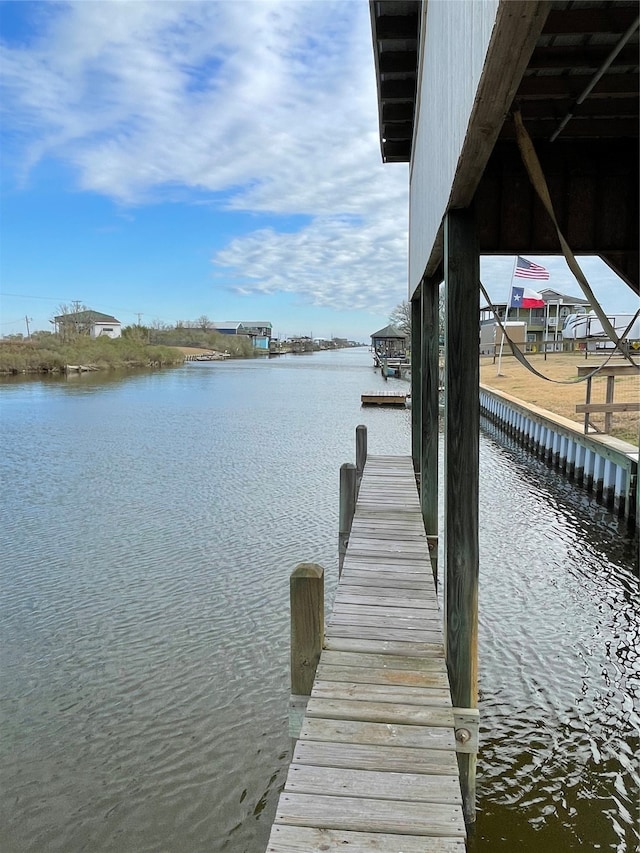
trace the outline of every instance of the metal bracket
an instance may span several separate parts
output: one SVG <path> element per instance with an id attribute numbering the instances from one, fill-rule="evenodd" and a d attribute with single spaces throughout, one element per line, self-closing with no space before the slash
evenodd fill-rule
<path id="1" fill-rule="evenodd" d="M 310 697 L 308 696 L 291 694 L 289 701 L 288 734 L 292 738 L 299 739 L 303 721 L 306 711 L 307 704 Z"/>
<path id="2" fill-rule="evenodd" d="M 479 710 L 476 708 L 457 708 L 453 707 L 454 727 L 454 732 L 456 744 L 456 751 L 460 753 L 465 753 L 474 754 L 478 752 L 479 742 Z"/>

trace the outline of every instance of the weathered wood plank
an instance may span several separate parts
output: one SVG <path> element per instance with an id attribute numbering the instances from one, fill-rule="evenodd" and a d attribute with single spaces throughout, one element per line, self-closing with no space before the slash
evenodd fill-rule
<path id="1" fill-rule="evenodd" d="M 362 535 L 369 533 L 377 537 L 392 540 L 396 540 L 403 539 L 407 533 L 421 539 L 426 536 L 422 522 L 418 520 L 408 519 L 404 521 L 396 519 L 392 522 L 385 523 L 382 519 L 377 519 L 373 518 L 369 519 L 359 515 L 354 518 L 352 531 Z"/>
<path id="2" fill-rule="evenodd" d="M 338 595 L 334 605 L 334 614 L 352 614 L 381 620 L 397 618 L 401 620 L 410 619 L 416 619 L 425 624 L 432 622 L 440 624 L 438 612 L 433 610 L 425 613 L 425 608 L 420 609 L 412 606 L 413 602 L 409 599 L 396 601 L 393 606 L 386 606 L 373 604 L 369 605 L 363 602 L 353 604 L 343 601 L 342 597 Z"/>
<path id="3" fill-rule="evenodd" d="M 453 714 L 450 708 L 446 708 L 370 701 L 359 701 L 348 699 L 335 700 L 311 697 L 307 705 L 306 718 L 314 717 L 407 725 L 438 726 L 453 726 Z"/>
<path id="4" fill-rule="evenodd" d="M 350 666 L 330 666 L 321 664 L 318 668 L 316 675 L 318 681 L 346 682 L 353 684 L 380 684 L 435 688 L 446 690 L 448 696 L 449 686 L 446 672 L 423 672 L 404 669 L 365 668 Z"/>
<path id="5" fill-rule="evenodd" d="M 385 558 L 377 556 L 366 557 L 365 555 L 355 553 L 350 555 L 347 551 L 347 556 L 345 559 L 345 567 L 357 569 L 369 568 L 373 571 L 378 571 L 388 573 L 396 572 L 400 574 L 414 574 L 426 577 L 430 574 L 431 570 L 430 560 L 424 559 L 409 560 L 405 559 L 394 560 L 388 557 Z"/>
<path id="6" fill-rule="evenodd" d="M 464 837 L 465 833 L 461 807 L 457 805 L 426 803 L 414 803 L 371 799 L 289 793 L 285 791 L 281 796 L 277 809 L 275 823 L 323 828 L 374 832 Z"/>
<path id="7" fill-rule="evenodd" d="M 301 731 L 301 738 L 306 740 L 323 741 L 338 743 L 376 745 L 394 747 L 416 747 L 426 749 L 455 750 L 453 728 L 428 725 L 409 725 L 401 723 L 370 723 L 359 720 L 345 720 L 305 717 Z"/>
<path id="8" fill-rule="evenodd" d="M 459 784 L 455 777 L 399 772 L 356 770 L 347 768 L 319 767 L 296 763 L 292 763 L 285 787 L 286 792 L 354 797 L 412 802 L 436 803 L 461 805 L 461 797 Z"/>
<path id="9" fill-rule="evenodd" d="M 438 630 L 431 631 L 418 628 L 397 628 L 390 626 L 386 627 L 382 626 L 378 627 L 373 626 L 333 623 L 326 628 L 326 637 L 330 639 L 339 637 L 365 640 L 398 641 L 433 643 L 440 643 L 440 635 Z"/>
<path id="10" fill-rule="evenodd" d="M 325 636 L 324 648 L 336 651 L 345 651 L 380 654 L 403 655 L 409 657 L 423 657 L 427 656 L 444 658 L 444 648 L 441 640 L 435 643 L 383 640 L 379 639 L 332 636 Z"/>
<path id="11" fill-rule="evenodd" d="M 374 684 L 359 682 L 344 682 L 322 681 L 317 679 L 313 686 L 312 696 L 318 698 L 341 700 L 346 699 L 353 699 L 359 701 L 369 701 L 414 704 L 422 706 L 430 706 L 451 707 L 451 700 L 448 686 L 444 688 L 428 688 L 409 686 Z"/>
<path id="12" fill-rule="evenodd" d="M 297 742 L 294 752 L 293 761 L 297 763 L 337 768 L 344 767 L 353 769 L 424 773 L 457 777 L 458 767 L 454 751 L 450 749 L 422 748 L 365 744 L 350 744 L 322 741 L 312 741 L 304 739 Z"/>
<path id="13" fill-rule="evenodd" d="M 349 851 L 349 853 L 427 853 L 464 853 L 465 845 L 463 840 L 410 835 L 388 834 L 322 829 L 307 827 L 288 826 L 284 824 L 273 825 L 271 836 L 267 848 L 267 853 L 327 853 L 327 851 Z"/>
<path id="14" fill-rule="evenodd" d="M 321 656 L 320 666 L 327 665 L 346 667 L 358 667 L 364 670 L 371 668 L 375 669 L 404 670 L 446 673 L 446 664 L 443 657 L 410 657 L 399 655 L 370 653 L 372 654 L 357 653 L 346 651 L 337 651 L 325 650 Z"/>
<path id="15" fill-rule="evenodd" d="M 331 618 L 331 624 L 372 625 L 383 627 L 392 627 L 408 629 L 420 629 L 438 631 L 441 627 L 441 622 L 436 611 L 418 611 L 421 615 L 417 616 L 409 612 L 404 617 L 400 614 L 388 614 L 377 616 L 375 612 L 371 613 L 372 609 L 365 606 L 349 605 L 345 606 L 353 609 L 345 610 L 337 605 Z"/>
<path id="16" fill-rule="evenodd" d="M 400 572 L 388 573 L 381 571 L 372 571 L 368 573 L 355 567 L 346 567 L 343 573 L 344 586 L 340 587 L 346 591 L 351 591 L 352 586 L 370 588 L 373 595 L 377 589 L 385 588 L 385 595 L 405 594 L 402 590 L 418 590 L 422 600 L 437 601 L 431 577 L 426 572 L 423 576 L 416 574 L 404 574 Z"/>
<path id="17" fill-rule="evenodd" d="M 367 605 L 373 607 L 401 607 L 408 594 L 413 608 L 440 614 L 435 599 L 423 599 L 414 594 L 405 592 L 401 593 L 397 590 L 371 589 L 367 587 L 351 587 L 345 588 L 340 588 L 336 594 L 335 605 Z"/>

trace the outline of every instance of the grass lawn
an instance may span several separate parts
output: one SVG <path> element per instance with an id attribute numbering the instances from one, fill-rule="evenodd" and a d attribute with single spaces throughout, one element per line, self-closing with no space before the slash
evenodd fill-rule
<path id="1" fill-rule="evenodd" d="M 480 358 L 480 383 L 486 386 L 503 392 L 579 423 L 584 424 L 584 415 L 575 413 L 576 404 L 585 402 L 587 382 L 583 381 L 573 384 L 558 384 L 544 380 L 531 373 L 512 356 L 503 354 L 500 375 L 497 375 L 498 359 L 494 362 L 492 356 Z M 604 359 L 598 355 L 589 355 L 588 360 L 580 353 L 548 353 L 546 362 L 543 354 L 526 355 L 529 362 L 541 373 L 553 380 L 576 379 L 578 365 L 587 365 L 596 368 Z M 621 413 L 615 412 L 613 416 L 612 435 L 638 446 L 640 412 Z M 640 374 L 628 377 L 617 377 L 615 381 L 614 402 L 640 402 Z M 606 378 L 597 376 L 592 381 L 591 402 L 605 402 Z M 604 430 L 604 414 L 592 414 L 592 423 L 600 430 Z M 618 363 L 622 360 L 618 355 L 614 361 Z M 640 362 L 640 354 L 635 360 Z"/>

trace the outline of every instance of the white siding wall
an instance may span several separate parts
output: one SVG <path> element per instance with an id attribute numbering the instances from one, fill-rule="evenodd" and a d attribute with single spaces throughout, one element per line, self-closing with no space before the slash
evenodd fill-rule
<path id="1" fill-rule="evenodd" d="M 494 25 L 500 0 L 429 0 L 426 4 L 426 19 L 423 23 L 422 69 L 418 84 L 418 111 L 410 183 L 409 293 L 413 293 L 422 277 L 445 212 Z"/>
<path id="2" fill-rule="evenodd" d="M 90 334 L 91 338 L 96 338 L 100 336 L 107 336 L 111 338 L 117 338 L 121 337 L 121 325 L 117 323 L 96 323 L 91 327 Z"/>

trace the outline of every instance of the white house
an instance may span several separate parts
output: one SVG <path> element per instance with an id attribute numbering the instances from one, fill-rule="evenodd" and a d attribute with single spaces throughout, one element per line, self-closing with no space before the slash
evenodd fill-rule
<path id="1" fill-rule="evenodd" d="M 65 331 L 70 330 L 80 334 L 88 334 L 92 338 L 104 337 L 115 338 L 121 337 L 122 329 L 121 322 L 111 315 L 91 310 L 83 311 L 56 316 L 53 321 L 56 333 L 64 334 Z"/>

